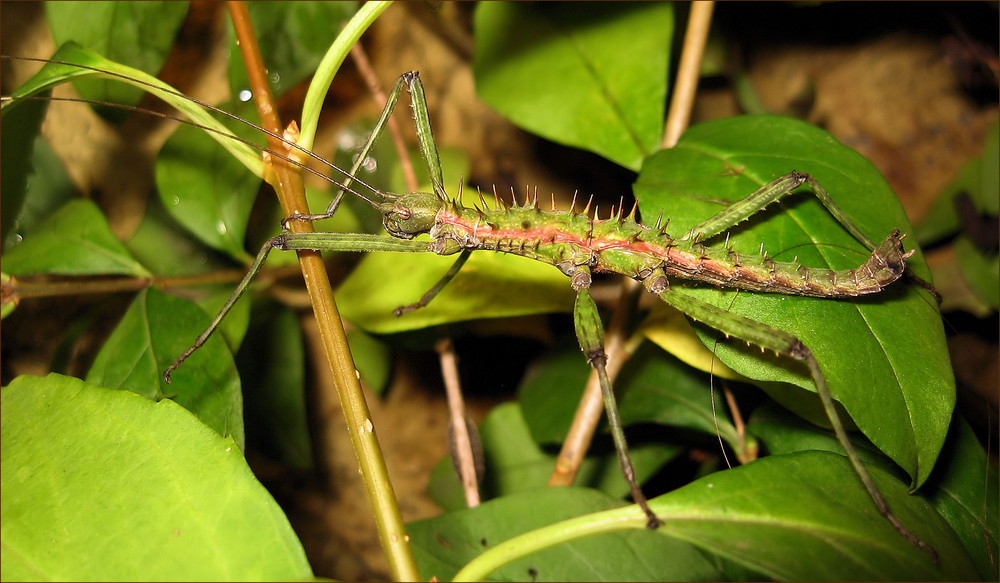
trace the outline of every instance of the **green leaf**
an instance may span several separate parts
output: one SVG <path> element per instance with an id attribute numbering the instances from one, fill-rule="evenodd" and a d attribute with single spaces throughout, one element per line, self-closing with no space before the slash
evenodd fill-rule
<path id="1" fill-rule="evenodd" d="M 64 275 L 94 275 L 117 274 L 149 277 L 149 272 L 133 258 L 126 248 L 113 234 L 106 219 L 95 203 L 85 199 L 75 199 L 63 206 L 18 245 L 6 251 L 3 258 L 5 272 L 20 276 L 44 273 Z"/>
<path id="2" fill-rule="evenodd" d="M 805 452 L 791 455 L 771 456 L 737 468 L 712 474 L 650 501 L 650 506 L 663 523 L 654 533 L 645 531 L 646 516 L 636 505 L 586 515 L 556 523 L 499 544 L 489 538 L 491 548 L 456 576 L 468 580 L 485 577 L 498 565 L 506 564 L 505 569 L 539 558 L 538 551 L 560 543 L 548 553 L 564 548 L 563 544 L 596 534 L 632 529 L 663 537 L 662 546 L 638 555 L 647 560 L 667 554 L 674 539 L 685 541 L 720 559 L 734 562 L 766 577 L 778 580 L 970 580 L 977 577 L 976 567 L 949 526 L 922 497 L 908 495 L 906 484 L 874 466 L 869 471 L 901 522 L 913 526 L 915 535 L 938 551 L 939 562 L 901 536 L 873 507 L 865 489 L 854 477 L 853 470 L 845 457 L 826 452 Z M 543 505 L 514 506 L 514 497 L 455 514 L 464 540 L 473 541 L 488 530 L 490 518 L 506 524 L 528 520 L 521 516 L 539 512 Z M 450 542 L 450 532 L 441 526 L 426 534 L 447 550 L 433 549 L 443 572 L 450 552 L 464 559 L 477 550 Z M 511 504 L 507 514 L 495 517 L 484 509 L 502 503 Z M 639 561 L 619 561 L 620 577 L 631 578 L 627 569 Z M 664 567 L 654 578 L 669 580 L 679 578 Z M 562 499 L 572 500 L 569 490 L 551 490 Z M 602 547 L 598 556 L 614 554 Z M 483 512 L 482 521 L 474 521 L 477 511 Z M 410 531 L 424 533 L 424 524 Z M 425 549 L 432 544 L 417 538 Z M 564 502 L 548 501 L 558 507 Z"/>
<path id="3" fill-rule="evenodd" d="M 168 397 L 190 410 L 209 426 L 224 436 L 232 436 L 242 451 L 244 444 L 244 431 L 242 394 L 239 379 L 231 354 L 219 338 L 212 338 L 175 372 L 172 384 L 165 384 L 162 373 L 194 340 L 207 326 L 209 319 L 204 312 L 189 302 L 150 288 L 139 294 L 102 348 L 86 377 L 87 383 L 112 388 L 130 390 L 155 401 Z"/>
<path id="4" fill-rule="evenodd" d="M 0 479 L 3 514 L 0 526 L 4 543 L 0 549 L 0 578 L 6 580 L 285 580 L 310 578 L 312 574 L 301 546 L 282 511 L 252 473 L 235 444 L 213 432 L 183 408 L 168 400 L 154 402 L 129 392 L 96 387 L 74 378 L 51 375 L 44 378 L 21 376 L 2 389 L 2 472 Z"/>
<path id="5" fill-rule="evenodd" d="M 244 241 L 251 210 L 261 183 L 260 179 L 249 173 L 240 163 L 197 128 L 182 125 L 165 145 L 156 163 L 156 185 L 162 204 L 173 217 L 203 243 L 247 264 L 253 260 L 244 247 Z"/>
<path id="6" fill-rule="evenodd" d="M 737 448 L 738 436 L 725 409 L 719 406 L 713 411 L 709 389 L 710 381 L 706 375 L 684 365 L 655 346 L 649 345 L 643 347 L 629 359 L 615 383 L 621 419 L 624 425 L 650 422 L 696 430 L 714 436 L 719 432 L 730 445 Z M 542 443 L 561 443 L 566 436 L 591 370 L 577 346 L 566 346 L 536 364 L 521 384 L 518 397 L 534 439 Z"/>
<path id="7" fill-rule="evenodd" d="M 485 503 L 475 508 L 451 512 L 438 517 L 409 524 L 407 528 L 422 576 L 450 581 L 461 566 L 481 553 L 512 537 L 564 519 L 620 506 L 621 502 L 595 491 L 581 488 L 543 488 L 520 493 Z M 658 537 L 653 532 L 631 531 L 603 534 L 540 551 L 508 563 L 488 579 L 495 581 L 624 581 L 678 580 L 719 580 L 723 578 L 715 562 L 688 543 Z"/>
<path id="8" fill-rule="evenodd" d="M 273 93 L 279 97 L 314 73 L 331 41 L 331 31 L 339 30 L 357 9 L 357 2 L 308 2 L 296 3 L 274 2 L 252 2 L 247 4 L 266 66 Z M 239 48 L 231 23 L 228 27 L 230 43 L 229 81 L 234 94 L 249 86 L 245 67 L 239 55 Z"/>
<path id="9" fill-rule="evenodd" d="M 574 295 L 566 277 L 554 267 L 525 258 L 497 253 L 475 253 L 455 277 L 427 307 L 397 317 L 392 314 L 397 307 L 415 302 L 438 282 L 455 260 L 454 255 L 445 257 L 428 254 L 369 253 L 337 290 L 337 302 L 343 317 L 370 332 L 387 333 L 421 329 L 440 324 L 476 319 L 508 317 L 532 314 L 571 311 Z"/>
<path id="10" fill-rule="evenodd" d="M 932 298 L 914 285 L 901 282 L 865 299 L 825 299 L 718 290 L 710 287 L 675 283 L 675 289 L 795 335 L 815 354 L 832 393 L 867 437 L 912 476 L 914 485 L 922 484 L 931 472 L 947 431 L 954 402 L 954 380 L 944 341 L 942 324 Z M 884 179 L 868 161 L 820 129 L 795 120 L 764 116 L 742 116 L 694 126 L 684 135 L 676 148 L 658 153 L 646 161 L 635 188 L 643 216 L 670 218 L 670 232 L 679 235 L 722 210 L 728 201 L 741 199 L 772 179 L 794 170 L 811 173 L 862 231 L 877 242 L 895 229 L 911 230 L 904 213 Z M 762 247 L 775 259 L 789 261 L 794 257 L 810 268 L 844 269 L 859 266 L 870 253 L 849 235 L 813 196 L 803 193 L 791 196 L 731 231 L 730 243 L 739 253 L 756 254 Z M 727 341 L 708 330 L 702 337 L 724 363 L 747 377 L 755 379 L 787 406 L 795 407 L 803 397 L 787 398 L 788 387 L 774 384 L 778 382 L 814 390 L 805 367 L 736 341 Z M 928 277 L 920 252 L 908 261 L 918 276 Z M 721 245 L 726 237 L 721 236 L 706 243 Z"/>
<path id="11" fill-rule="evenodd" d="M 923 495 L 930 500 L 936 510 L 946 520 L 962 541 L 976 563 L 983 580 L 998 580 L 998 566 L 996 558 L 1000 555 L 1000 491 L 998 487 L 998 475 L 995 464 L 990 460 L 969 424 L 956 413 L 956 418 L 942 452 L 941 460 L 934 474 L 922 490 Z"/>
<path id="12" fill-rule="evenodd" d="M 481 494 L 484 499 L 502 497 L 529 490 L 545 487 L 555 465 L 557 455 L 543 451 L 529 432 L 521 407 L 516 403 L 504 403 L 494 408 L 481 423 L 479 431 L 485 463 L 485 471 L 481 485 Z M 585 458 L 574 481 L 574 485 L 591 487 L 619 499 L 625 499 L 630 490 L 622 475 L 616 453 L 609 446 L 600 453 L 593 453 Z M 648 479 L 670 460 L 681 454 L 683 447 L 655 442 L 636 445 L 629 450 L 639 483 Z M 446 459 L 433 471 L 431 489 L 437 503 L 448 509 L 464 508 L 466 504 L 457 475 L 454 470 L 450 459 Z"/>
<path id="13" fill-rule="evenodd" d="M 129 239 L 124 242 L 129 251 L 152 272 L 161 277 L 196 276 L 231 267 L 233 263 L 226 258 L 206 252 L 205 247 L 188 234 L 175 220 L 171 219 L 163 207 L 155 200 L 146 205 L 146 210 L 141 223 Z M 225 286 L 231 290 L 231 285 Z"/>
<path id="14" fill-rule="evenodd" d="M 559 143 L 592 151 L 636 171 L 643 159 L 658 147 L 666 100 L 669 56 L 673 33 L 673 8 L 668 3 L 572 3 L 532 4 L 499 2 L 478 4 L 475 16 L 476 46 L 473 64 L 477 91 L 483 101 L 522 128 Z"/>
<path id="15" fill-rule="evenodd" d="M 187 13 L 187 2 L 79 2 L 46 3 L 46 16 L 57 46 L 72 41 L 88 47 L 111 60 L 118 61 L 154 75 L 159 72 L 173 48 L 176 35 Z M 76 91 L 85 99 L 136 105 L 144 93 L 119 82 L 106 81 L 75 82 Z"/>
<path id="16" fill-rule="evenodd" d="M 843 455 L 843 450 L 832 431 L 820 428 L 803 420 L 787 410 L 772 402 L 768 402 L 754 410 L 746 426 L 746 430 L 759 438 L 768 455 L 779 455 L 813 450 L 834 452 Z M 898 471 L 896 466 L 883 455 L 868 441 L 861 436 L 851 435 L 853 445 L 860 460 L 867 464 L 874 463 L 889 471 Z"/>
<path id="17" fill-rule="evenodd" d="M 855 479 L 847 458 L 831 453 L 814 451 L 780 456 L 770 456 L 732 470 L 713 474 L 651 501 L 650 505 L 664 523 L 657 533 L 682 539 L 780 580 L 969 580 L 977 576 L 965 549 L 942 518 L 921 497 L 908 495 L 906 484 L 876 467 L 868 468 L 896 516 L 922 540 L 935 548 L 941 561 L 936 566 L 928 554 L 907 542 L 874 508 L 862 485 Z"/>
<path id="18" fill-rule="evenodd" d="M 238 356 L 239 368 L 242 374 L 247 417 L 248 437 L 251 447 L 298 469 L 312 468 L 313 459 L 306 412 L 305 381 L 305 348 L 301 329 L 295 312 L 286 307 L 267 303 L 254 310 L 253 324 Z"/>
<path id="19" fill-rule="evenodd" d="M 25 103 L 25 98 L 71 80 L 86 78 L 112 78 L 118 81 L 134 85 L 159 97 L 180 111 L 192 121 L 211 130 L 209 135 L 221 144 L 248 169 L 258 176 L 264 175 L 260 155 L 251 147 L 229 137 L 230 131 L 199 104 L 192 101 L 172 87 L 142 71 L 110 60 L 71 41 L 63 45 L 52 57 L 53 62 L 47 63 L 39 72 L 17 89 L 0 108 L 5 112 Z"/>

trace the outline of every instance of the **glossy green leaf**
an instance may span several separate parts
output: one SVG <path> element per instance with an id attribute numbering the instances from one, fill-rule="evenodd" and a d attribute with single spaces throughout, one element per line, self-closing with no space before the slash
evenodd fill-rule
<path id="1" fill-rule="evenodd" d="M 532 437 L 526 424 L 522 409 L 515 403 L 504 403 L 494 408 L 478 427 L 486 469 L 480 487 L 481 496 L 486 499 L 502 497 L 546 486 L 556 463 L 556 451 L 545 452 Z M 629 488 L 622 475 L 617 456 L 610 446 L 584 459 L 573 484 L 593 488 L 623 500 L 629 493 Z M 653 442 L 635 445 L 629 450 L 639 483 L 648 479 L 666 463 L 681 454 L 683 448 L 676 445 Z M 450 459 L 443 460 L 433 473 L 430 488 L 436 502 L 447 509 L 464 508 L 466 504 L 459 480 Z"/>
<path id="2" fill-rule="evenodd" d="M 923 541 L 934 547 L 941 560 L 936 566 L 928 554 L 909 543 L 876 511 L 845 457 L 825 452 L 807 452 L 781 456 L 771 456 L 732 470 L 713 474 L 650 502 L 653 509 L 665 522 L 659 533 L 668 536 L 677 536 L 780 580 L 955 580 L 975 578 L 976 573 L 967 553 L 946 523 L 921 497 L 909 495 L 907 485 L 872 465 L 868 468 L 895 513 Z"/>
<path id="3" fill-rule="evenodd" d="M 668 66 L 674 26 L 672 5 L 665 3 L 547 3 L 534 4 L 498 2 L 478 4 L 475 17 L 476 40 L 474 70 L 478 95 L 490 106 L 522 128 L 556 142 L 592 151 L 636 171 L 644 158 L 658 148 L 666 101 Z"/>
<path id="4" fill-rule="evenodd" d="M 150 273 L 133 258 L 126 248 L 113 234 L 105 217 L 95 203 L 86 199 L 75 199 L 65 205 L 52 215 L 30 235 L 26 235 L 20 244 L 7 250 L 3 258 L 4 270 L 14 275 L 27 275 L 43 273 L 65 275 L 93 275 L 116 274 L 147 277 Z"/>
<path id="5" fill-rule="evenodd" d="M 248 333 L 248 337 L 236 359 L 242 374 L 249 443 L 252 448 L 298 469 L 312 468 L 313 459 L 307 419 L 305 390 L 305 370 L 306 356 L 302 331 L 295 313 L 289 308 L 263 302 L 254 312 L 253 324 Z"/>
<path id="6" fill-rule="evenodd" d="M 277 96 L 282 95 L 308 77 L 314 72 L 335 34 L 351 16 L 357 8 L 357 2 L 252 2 L 247 4 L 259 42 L 260 50 L 266 64 L 273 93 Z M 228 26 L 231 56 L 229 70 L 230 87 L 236 92 L 248 87 L 245 65 L 239 55 L 239 49 L 232 26 Z"/>
<path id="7" fill-rule="evenodd" d="M 923 483 L 931 472 L 947 431 L 954 402 L 954 381 L 944 341 L 942 324 L 933 299 L 916 286 L 901 281 L 878 294 L 862 299 L 823 299 L 729 291 L 675 282 L 675 289 L 795 335 L 815 354 L 831 391 L 866 436 L 910 474 L 915 485 Z M 899 203 L 878 171 L 864 158 L 819 129 L 799 121 L 769 116 L 744 116 L 691 127 L 675 149 L 658 153 L 645 163 L 635 188 L 644 217 L 671 218 L 669 231 L 678 235 L 722 210 L 727 201 L 741 199 L 774 178 L 794 170 L 812 173 L 859 228 L 877 243 L 894 229 L 910 230 Z M 738 253 L 758 254 L 762 246 L 775 260 L 797 260 L 807 267 L 845 269 L 862 264 L 869 252 L 849 235 L 813 196 L 804 192 L 787 198 L 732 230 L 730 242 Z M 725 364 L 769 389 L 779 382 L 814 390 L 804 366 L 706 331 L 703 338 Z M 917 274 L 927 278 L 926 268 L 919 253 L 908 262 Z M 788 407 L 796 404 L 775 392 Z M 722 245 L 725 236 L 707 242 Z"/>
<path id="8" fill-rule="evenodd" d="M 421 329 L 440 324 L 476 319 L 508 317 L 532 314 L 571 311 L 574 295 L 567 279 L 557 268 L 528 259 L 496 253 L 476 253 L 458 274 L 427 307 L 397 317 L 392 314 L 397 307 L 418 301 L 449 269 L 456 257 L 427 254 L 372 253 L 366 256 L 336 292 L 337 302 L 343 317 L 371 332 L 386 333 Z"/>
<path id="9" fill-rule="evenodd" d="M 176 35 L 187 13 L 187 2 L 124 2 L 118 1 L 100 2 L 70 1 L 45 4 L 46 16 L 57 46 L 72 41 L 88 47 L 111 60 L 124 63 L 154 75 L 161 69 L 174 45 Z M 142 96 L 142 91 L 119 82 L 106 80 L 74 83 L 78 93 L 86 99 L 136 105 Z"/>
<path id="10" fill-rule="evenodd" d="M 303 549 L 278 505 L 256 479 L 235 444 L 204 425 L 189 412 L 168 399 L 156 403 L 130 392 L 96 387 L 70 377 L 51 375 L 43 378 L 21 376 L 2 389 L 2 472 L 0 479 L 3 514 L 1 524 L 3 543 L 0 553 L 0 577 L 4 580 L 302 580 L 312 576 Z"/>
<path id="11" fill-rule="evenodd" d="M 205 247 L 192 237 L 170 217 L 163 207 L 154 200 L 146 205 L 146 211 L 142 221 L 129 239 L 124 242 L 130 253 L 152 272 L 162 277 L 195 276 L 230 267 L 233 263 L 226 258 L 212 253 L 207 253 Z M 169 249 L 170 253 L 165 253 L 164 249 Z"/>
<path id="12" fill-rule="evenodd" d="M 596 491 L 579 488 L 541 488 L 487 502 L 476 508 L 451 512 L 438 517 L 409 524 L 408 529 L 422 576 L 451 581 L 455 573 L 472 558 L 514 536 L 568 518 L 620 506 L 621 502 Z M 492 581 L 584 581 L 719 580 L 723 578 L 715 562 L 688 543 L 658 537 L 653 532 L 632 531 L 603 534 L 537 552 L 509 563 L 488 578 Z"/>
<path id="13" fill-rule="evenodd" d="M 239 379 L 231 354 L 219 338 L 212 338 L 174 373 L 172 384 L 165 384 L 162 373 L 194 340 L 207 325 L 209 318 L 203 311 L 189 302 L 151 288 L 139 294 L 102 348 L 86 377 L 87 382 L 95 385 L 132 391 L 154 400 L 169 398 L 193 412 L 206 424 L 224 436 L 232 436 L 242 450 L 244 443 L 243 403 Z"/>
<path id="14" fill-rule="evenodd" d="M 253 260 L 243 247 L 247 223 L 261 182 L 199 129 L 182 125 L 174 134 L 164 147 L 156 165 L 156 184 L 161 201 L 169 213 L 202 242 L 245 263 Z"/>
<path id="15" fill-rule="evenodd" d="M 949 523 L 973 558 L 983 580 L 993 581 L 998 579 L 998 564 L 996 559 L 1000 554 L 1000 492 L 996 465 L 990 460 L 969 424 L 957 414 L 943 450 L 941 458 L 935 473 L 920 492 L 931 501 L 940 515 Z"/>
<path id="16" fill-rule="evenodd" d="M 735 446 L 738 437 L 724 407 L 717 406 L 713 414 L 708 376 L 682 364 L 653 345 L 646 345 L 628 360 L 615 383 L 621 419 L 624 425 L 650 422 L 696 430 L 715 436 L 719 431 L 727 443 Z M 524 411 L 524 416 L 536 441 L 544 443 L 560 443 L 566 436 L 591 369 L 578 348 L 567 346 L 537 364 L 529 373 L 519 388 L 519 401 Z"/>
<path id="17" fill-rule="evenodd" d="M 767 455 L 780 455 L 813 450 L 834 452 L 843 455 L 843 449 L 831 430 L 820 428 L 774 403 L 769 402 L 755 409 L 747 422 L 746 430 L 760 439 Z M 867 464 L 874 463 L 889 471 L 898 471 L 897 467 L 883 455 L 868 441 L 856 433 L 850 435 L 856 452 L 861 460 Z"/>
<path id="18" fill-rule="evenodd" d="M 847 458 L 832 453 L 815 451 L 765 458 L 732 470 L 714 473 L 650 501 L 650 506 L 663 523 L 654 533 L 664 538 L 664 545 L 677 538 L 775 580 L 820 580 L 843 581 L 866 580 L 971 580 L 978 576 L 974 564 L 945 520 L 922 498 L 907 494 L 907 485 L 874 466 L 869 470 L 898 517 L 923 541 L 935 549 L 940 560 L 936 564 L 931 555 L 903 538 L 873 507 L 863 486 L 855 479 Z M 458 576 L 469 580 L 484 577 L 500 564 L 521 565 L 539 550 L 596 534 L 632 529 L 645 531 L 646 517 L 635 505 L 554 523 L 513 540 L 506 541 L 468 565 Z M 473 522 L 465 540 L 472 540 L 483 527 Z M 657 578 L 671 580 L 670 571 L 662 571 Z M 631 562 L 620 562 L 623 572 Z M 663 549 L 646 556 L 664 555 Z M 473 549 L 463 548 L 459 552 L 469 553 Z M 441 537 L 443 528 L 434 533 Z"/>

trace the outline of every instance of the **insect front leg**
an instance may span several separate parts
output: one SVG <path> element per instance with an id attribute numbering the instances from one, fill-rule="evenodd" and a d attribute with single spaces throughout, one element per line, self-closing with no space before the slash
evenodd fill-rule
<path id="1" fill-rule="evenodd" d="M 231 309 L 247 290 L 268 256 L 273 249 L 288 250 L 335 251 L 348 252 L 366 252 L 377 251 L 425 253 L 430 251 L 430 242 L 398 239 L 369 234 L 313 233 L 287 233 L 268 240 L 261 248 L 247 273 L 209 325 L 199 336 L 194 343 L 163 372 L 163 379 L 170 384 L 172 373 L 189 357 L 208 340 Z"/>
<path id="2" fill-rule="evenodd" d="M 835 408 L 824 377 L 817 361 L 809 348 L 793 335 L 763 323 L 727 311 L 684 294 L 673 292 L 663 271 L 657 270 L 642 281 L 646 289 L 668 304 L 695 320 L 699 321 L 729 336 L 735 337 L 783 356 L 803 361 L 808 368 L 827 417 L 852 466 L 879 512 L 912 544 L 929 553 L 937 561 L 936 551 L 913 534 L 893 515 L 885 498 L 858 457 Z"/>
<path id="3" fill-rule="evenodd" d="M 317 221 L 332 217 L 341 203 L 344 193 L 348 189 L 386 127 L 404 88 L 410 93 L 412 111 L 422 157 L 425 160 L 435 193 L 442 199 L 446 198 L 443 185 L 443 175 L 438 152 L 433 137 L 428 109 L 422 83 L 417 72 L 411 71 L 400 76 L 390 92 L 385 105 L 365 144 L 360 150 L 350 171 L 344 178 L 342 184 L 343 188 L 339 189 L 325 211 L 318 214 L 298 214 L 285 218 L 282 223 L 283 227 L 291 220 Z"/>
<path id="4" fill-rule="evenodd" d="M 646 526 L 650 529 L 655 529 L 660 525 L 660 521 L 648 506 L 647 500 L 636 480 L 635 475 L 611 383 L 606 370 L 607 356 L 604 349 L 604 333 L 603 326 L 596 303 L 589 291 L 590 281 L 590 269 L 585 266 L 578 266 L 572 277 L 572 283 L 577 292 L 574 308 L 574 321 L 576 333 L 581 349 L 590 365 L 594 368 L 599 377 L 605 409 L 623 474 L 629 486 L 633 500 L 641 508 L 648 518 Z"/>

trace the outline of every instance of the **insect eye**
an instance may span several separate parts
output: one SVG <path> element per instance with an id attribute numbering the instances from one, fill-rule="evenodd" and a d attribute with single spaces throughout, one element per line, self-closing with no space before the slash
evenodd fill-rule
<path id="1" fill-rule="evenodd" d="M 405 207 L 397 207 L 395 210 L 396 214 L 402 219 L 410 219 L 411 213 L 409 209 Z"/>

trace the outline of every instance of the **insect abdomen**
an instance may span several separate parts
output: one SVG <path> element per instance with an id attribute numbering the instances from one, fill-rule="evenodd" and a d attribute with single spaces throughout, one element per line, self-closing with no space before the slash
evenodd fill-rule
<path id="1" fill-rule="evenodd" d="M 592 220 L 583 214 L 560 211 L 540 211 L 533 207 L 515 207 L 502 210 L 483 210 L 458 207 L 439 213 L 431 237 L 455 241 L 464 248 L 512 253 L 555 265 L 568 274 L 574 265 L 587 265 L 596 271 L 616 273 L 641 280 L 661 266 L 668 275 L 705 282 L 721 287 L 816 297 L 858 296 L 877 292 L 898 279 L 905 269 L 905 261 L 913 252 L 904 252 L 899 231 L 891 233 L 862 265 L 854 269 L 837 271 L 803 266 L 797 263 L 775 261 L 764 255 L 742 255 L 725 248 L 709 248 L 700 244 L 677 240 L 660 231 L 629 220 Z"/>

